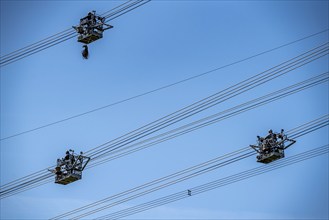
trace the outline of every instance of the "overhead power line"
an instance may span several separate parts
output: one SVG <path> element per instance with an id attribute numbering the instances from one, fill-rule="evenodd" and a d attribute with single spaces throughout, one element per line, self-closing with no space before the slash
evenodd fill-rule
<path id="1" fill-rule="evenodd" d="M 67 218 L 80 212 L 85 212 L 70 218 L 75 219 L 79 219 L 115 206 L 131 200 L 162 189 L 167 187 L 189 179 L 215 170 L 222 167 L 236 162 L 256 154 L 255 151 L 249 147 L 242 148 L 232 152 L 205 162 L 172 174 L 155 180 L 114 195 L 90 204 L 54 217 L 52 220 L 56 219 Z M 328 114 L 327 116 L 316 119 L 317 123 L 313 123 L 313 126 L 317 127 L 317 126 L 325 121 L 328 126 L 329 120 Z M 306 136 L 309 127 L 306 123 L 305 128 L 303 126 L 299 126 L 301 131 L 303 131 Z M 112 203 L 105 205 L 95 209 L 91 208 L 93 208 L 109 202 L 113 201 Z M 290 133 L 292 136 L 296 134 L 290 130 Z M 89 212 L 85 210 L 92 209 Z"/>
<path id="2" fill-rule="evenodd" d="M 65 30 L 44 39 L 32 44 L 17 50 L 5 55 L 0 57 L 0 68 L 10 64 L 37 53 L 54 46 L 77 36 L 77 34 L 73 28 L 69 28 Z M 119 17 L 147 3 L 152 0 L 138 0 L 134 1 L 130 0 L 118 6 L 103 14 L 102 15 L 106 17 L 106 21 L 114 20 L 114 19 Z"/>
<path id="3" fill-rule="evenodd" d="M 131 143 L 156 132 L 171 125 L 221 103 L 247 91 L 265 83 L 287 73 L 319 58 L 328 54 L 328 44 L 324 44 L 325 48 L 320 47 L 319 52 L 318 50 L 314 51 L 313 50 L 283 63 L 234 85 L 229 87 L 190 105 L 150 123 L 124 135 L 117 138 L 92 149 L 86 152 L 94 160 L 107 153 L 113 153 L 113 151 L 123 147 Z"/>
<path id="4" fill-rule="evenodd" d="M 122 12 L 126 9 L 128 9 L 136 4 L 140 3 L 143 0 L 129 0 L 125 2 L 124 3 L 117 6 L 101 14 L 102 17 L 110 17 L 117 14 L 118 13 Z M 114 10 L 117 9 L 116 11 Z"/>
<path id="5" fill-rule="evenodd" d="M 33 184 L 36 184 L 38 179 L 46 178 L 48 175 L 49 174 L 47 170 L 43 170 L 43 171 L 32 176 L 28 176 L 24 178 L 20 178 L 23 180 L 17 181 L 13 181 L 11 184 L 11 186 L 15 186 L 14 189 L 18 189 L 18 187 L 21 191 L 20 186 L 29 187 Z M 161 139 L 160 141 L 154 142 L 132 150 L 119 155 L 115 155 L 115 158 L 113 157 L 105 159 L 107 160 L 99 161 L 98 164 L 93 164 L 93 166 L 96 166 L 108 161 L 131 153 L 142 149 L 164 141 L 181 135 L 188 132 L 182 132 L 184 133 L 176 134 L 168 138 L 168 137 Z M 316 49 L 320 49 L 322 50 L 313 51 L 315 50 L 308 51 L 313 53 L 310 54 L 316 56 L 320 55 L 322 56 L 326 54 L 328 49 L 324 47 L 322 46 L 316 48 Z M 299 58 L 297 61 L 303 61 L 307 60 L 305 58 L 309 59 L 311 57 L 305 57 L 304 55 L 301 59 L 300 56 L 290 60 L 294 60 L 295 63 L 289 63 L 297 65 L 296 64 L 296 58 Z M 287 70 L 287 65 L 285 65 L 283 69 L 281 65 L 281 68 L 278 70 Z M 252 80 L 251 85 L 255 86 L 254 83 L 256 81 L 253 81 Z M 147 139 L 147 141 L 153 140 L 155 139 L 154 137 L 150 139 Z M 145 143 L 145 141 L 141 142 L 137 143 L 138 144 L 136 145 Z M 117 149 L 117 152 L 108 152 L 105 154 L 112 153 L 117 153 L 118 151 Z M 241 92 L 241 87 L 238 87 L 238 91 Z M 164 135 L 162 133 L 159 137 L 158 135 L 157 138 L 158 138 Z M 225 98 L 227 98 L 227 92 L 225 95 Z M 209 98 L 207 98 L 203 100 L 207 100 L 210 98 L 208 97 Z M 123 147 L 125 145 L 122 145 L 119 147 Z M 303 55 L 307 54 L 307 52 L 303 54 Z M 234 86 L 241 84 L 241 83 L 237 84 Z M 133 132 L 131 132 L 127 134 L 131 134 Z M 134 139 L 137 136 L 133 136 Z M 129 146 L 130 149 L 133 146 Z M 21 184 L 23 183 L 21 182 L 25 182 L 25 184 Z M 310 62 L 313 60 L 309 61 L 308 59 L 308 62 Z M 145 128 L 145 126 L 144 126 L 141 128 Z M 116 146 L 114 147 L 118 148 L 118 146 Z M 274 69 L 276 68 L 272 68 L 270 69 Z M 250 86 L 250 82 L 249 80 L 249 84 Z M 27 186 L 26 184 L 27 182 L 28 184 Z M 300 63 L 297 62 L 299 65 Z M 253 76 L 251 79 L 254 78 Z M 248 80 L 244 80 L 247 81 L 248 83 Z M 185 110 L 186 108 L 182 109 Z M 305 64 L 304 62 L 303 66 Z M 294 67 L 292 66 L 291 66 L 289 67 Z M 127 145 L 127 144 L 128 143 L 124 144 Z M 121 148 L 120 152 L 122 150 Z M 211 96 L 210 97 L 214 97 L 212 96 Z M 192 106 L 195 104 L 191 105 Z M 188 131 L 189 132 L 192 130 Z M 120 144 L 122 143 L 121 141 Z M 129 141 L 128 144 L 130 143 Z M 103 156 L 105 155 L 104 153 Z"/>
<path id="6" fill-rule="evenodd" d="M 329 115 L 327 114 L 325 115 L 323 115 L 323 116 L 310 121 L 310 122 L 303 124 L 297 127 L 286 132 L 286 133 L 289 137 L 293 131 L 295 133 L 301 131 L 299 130 L 303 130 L 307 127 L 314 126 L 312 125 L 317 124 L 320 122 L 318 121 L 328 120 Z"/>
<path id="7" fill-rule="evenodd" d="M 118 12 L 118 13 L 107 15 L 105 16 L 106 20 L 106 21 L 110 21 L 115 19 L 116 18 L 121 16 L 139 7 L 151 1 L 152 0 L 139 0 L 135 2 L 128 7 L 125 7 L 125 10 L 122 10 L 120 11 L 121 13 Z"/>
<path id="8" fill-rule="evenodd" d="M 293 85 L 261 97 L 223 111 L 187 124 L 163 133 L 132 144 L 118 147 L 117 148 L 102 152 L 98 157 L 94 157 L 91 161 L 89 167 L 97 166 L 101 164 L 109 161 L 135 152 L 171 139 L 204 127 L 223 120 L 237 115 L 255 108 L 277 100 L 317 85 L 328 81 L 328 73 L 325 73 L 318 76 Z M 108 158 L 101 159 L 105 157 Z"/>
<path id="9" fill-rule="evenodd" d="M 126 191 L 114 195 L 74 210 L 52 218 L 52 220 L 55 219 L 66 218 L 70 215 L 75 214 L 105 203 L 128 195 L 129 197 L 122 200 L 116 201 L 110 204 L 85 213 L 77 216 L 73 217 L 75 219 L 82 218 L 103 210 L 114 206 L 133 199 L 161 189 L 166 187 L 177 183 L 205 173 L 226 165 L 233 163 L 250 156 L 254 155 L 256 153 L 250 147 L 246 147 L 235 151 L 194 166 L 175 173 L 155 180 L 150 182 Z M 137 192 L 145 189 L 146 190 L 134 195 L 129 195 Z M 154 188 L 148 189 L 152 186 L 156 186 Z"/>
<path id="10" fill-rule="evenodd" d="M 87 152 L 88 153 L 93 152 L 96 148 L 99 153 L 99 148 L 114 142 L 115 145 L 111 147 L 117 147 L 118 143 L 122 145 L 122 140 L 125 141 L 130 140 L 127 138 L 136 138 L 136 134 L 140 134 L 145 135 L 143 132 L 147 131 L 148 132 L 155 128 L 159 125 L 163 125 L 167 122 L 173 122 L 172 118 L 177 119 L 176 122 L 182 119 L 177 116 L 186 117 L 186 113 L 190 115 L 195 113 L 195 110 L 200 111 L 200 108 L 208 107 L 212 105 L 217 104 L 235 96 L 240 93 L 248 90 L 260 84 L 275 78 L 292 70 L 308 63 L 328 53 L 328 42 L 312 49 L 293 58 L 254 76 L 240 82 L 203 99 L 177 111 L 172 113 L 142 127 L 117 138 L 111 141 L 97 147 Z M 49 172 L 45 169 L 30 176 L 20 178 L 18 182 L 22 182 L 35 177 L 35 175 L 45 175 Z M 18 181 L 13 181 L 9 184 L 16 184 Z M 117 141 L 121 139 L 120 143 Z M 106 146 L 107 149 L 110 146 Z"/>
<path id="11" fill-rule="evenodd" d="M 247 170 L 233 175 L 210 182 L 196 187 L 191 188 L 157 199 L 128 208 L 96 218 L 97 220 L 104 219 L 119 219 L 125 217 L 167 204 L 183 199 L 189 198 L 196 195 L 228 185 L 275 170 L 313 158 L 326 154 L 328 154 L 329 150 L 328 144 L 323 146 L 286 158 L 276 161 L 270 164 L 262 165 L 262 166 Z"/>
<path id="12" fill-rule="evenodd" d="M 329 115 L 325 115 L 323 119 L 319 119 L 319 120 L 315 122 L 310 125 L 308 125 L 301 129 L 297 131 L 293 131 L 295 132 L 291 135 L 288 133 L 292 139 L 296 139 L 307 134 L 319 129 L 320 129 L 329 125 Z"/>
<path id="13" fill-rule="evenodd" d="M 270 94 L 252 101 L 247 102 L 247 104 L 253 104 L 246 107 L 246 103 L 242 104 L 244 108 L 228 114 L 229 115 L 220 116 L 223 112 L 219 113 L 189 124 L 179 128 L 171 131 L 143 141 L 139 143 L 135 144 L 135 146 L 141 145 L 140 147 L 115 155 L 96 162 L 91 164 L 87 169 L 89 169 L 93 167 L 109 161 L 126 155 L 131 153 L 142 149 L 162 142 L 192 131 L 211 124 L 224 119 L 254 108 L 260 105 L 263 105 L 299 91 L 303 90 L 316 85 L 323 82 L 328 81 L 328 72 L 312 78 L 308 80 L 302 82 L 286 88 Z M 41 178 L 41 180 L 48 177 L 49 173 L 45 171 L 37 178 L 32 178 L 32 180 L 26 181 L 27 179 L 31 179 L 31 177 L 28 177 L 21 181 L 16 182 L 12 183 L 11 187 L 5 186 L 8 189 L 3 190 L 4 187 L 0 187 L 2 188 L 0 195 L 2 197 L 5 195 L 11 195 L 22 188 L 29 187 L 33 184 L 37 184 Z M 235 110 L 239 108 L 235 107 L 232 109 Z M 259 103 L 254 104 L 256 100 Z M 134 146 L 134 145 L 127 147 L 130 148 Z M 264 97 L 267 98 L 264 101 Z M 273 100 L 273 95 L 275 95 Z M 258 101 L 261 100 L 261 102 Z"/>
<path id="14" fill-rule="evenodd" d="M 315 120 L 313 120 L 313 128 L 319 129 L 318 125 L 322 123 L 322 125 L 325 120 L 328 126 L 329 121 L 328 119 L 328 115 L 325 116 L 323 116 Z M 298 127 L 300 132 L 300 130 L 303 130 L 303 126 L 305 126 L 305 129 L 309 129 L 310 125 L 309 127 L 310 122 L 307 123 L 303 125 Z M 32 188 L 33 188 L 48 182 L 50 182 L 53 180 L 49 180 L 45 182 L 40 184 L 39 182 L 38 185 L 29 187 Z M 286 133 L 288 134 L 293 135 L 292 130 L 291 130 Z M 308 132 L 308 133 L 312 132 L 316 129 L 314 129 Z M 11 196 L 9 195 L 5 196 L 3 197 L 6 197 Z M 24 188 L 23 190 L 19 190 L 21 191 L 25 191 Z M 304 131 L 304 135 L 306 134 Z M 242 148 L 241 150 L 243 150 Z M 211 162 L 210 160 L 209 162 Z M 14 194 L 16 194 L 15 192 Z"/>
<path id="15" fill-rule="evenodd" d="M 14 51 L 3 56 L 1 56 L 0 60 L 0 64 L 3 62 L 21 54 L 27 52 L 33 48 L 35 47 L 39 47 L 41 45 L 45 43 L 47 44 L 50 43 L 59 38 L 74 32 L 71 27 L 67 29 L 51 36 L 37 42 Z"/>
<path id="16" fill-rule="evenodd" d="M 170 139 L 191 131 L 196 129 L 193 128 L 188 131 L 183 131 L 180 133 L 174 133 L 177 129 L 172 130 L 173 135 L 160 139 L 163 136 L 168 134 L 168 132 L 148 139 L 131 146 L 126 146 L 134 141 L 139 140 L 141 135 L 146 137 L 144 131 L 150 131 L 159 130 L 159 127 L 153 126 L 157 123 L 164 124 L 162 123 L 172 122 L 172 117 L 175 117 L 176 121 L 181 120 L 179 114 L 184 117 L 186 117 L 186 112 L 191 113 L 189 107 L 191 107 L 198 111 L 206 105 L 210 106 L 214 104 L 214 100 L 218 103 L 233 97 L 237 94 L 243 92 L 242 88 L 252 88 L 265 82 L 288 72 L 298 67 L 306 64 L 328 53 L 328 43 L 315 48 L 279 65 L 232 86 L 180 110 L 166 116 L 152 123 L 146 125 L 127 134 L 113 140 L 97 147 L 88 152 L 93 152 L 96 148 L 98 155 L 103 157 L 109 154 L 113 154 L 126 149 L 146 143 L 148 141 L 153 141 L 153 142 L 132 150 L 105 159 L 96 163 L 98 164 L 92 164 L 95 158 L 92 159 L 91 164 L 92 166 L 96 166 L 106 162 L 156 144 Z M 28 176 L 19 181 L 13 181 L 12 186 L 12 190 L 16 189 L 20 189 L 22 182 L 28 182 L 28 185 L 24 184 L 24 187 L 29 187 L 35 183 L 35 177 Z M 46 177 L 49 171 L 45 170 L 42 172 L 38 173 L 39 177 Z M 113 141 L 115 145 L 107 145 Z M 101 152 L 98 148 L 102 147 Z M 17 187 L 17 183 L 19 183 L 19 187 Z M 200 105 L 201 101 L 204 104 Z M 89 156 L 96 156 L 95 155 L 87 155 Z M 231 94 L 231 97 L 227 96 Z M 168 127 L 168 124 L 164 125 Z M 189 124 L 190 127 L 193 124 Z M 154 139 L 158 138 L 158 140 Z M 116 150 L 116 152 L 112 151 Z"/>
<path id="17" fill-rule="evenodd" d="M 121 149 L 116 152 L 111 152 L 112 154 L 116 153 L 120 153 L 111 157 L 105 158 L 99 161 L 91 162 L 91 165 L 87 169 L 126 155 L 131 153 L 162 142 L 192 131 L 211 124 L 216 122 L 241 113 L 243 112 L 276 100 L 303 90 L 324 82 L 328 80 L 328 72 L 312 78 L 278 91 L 254 100 L 248 102 L 230 109 L 226 111 L 222 112 L 216 114 L 189 124 L 184 126 L 159 135 L 145 140 L 137 143 L 131 146 L 128 146 L 122 149 L 128 149 L 136 146 L 141 145 L 140 147 L 121 153 L 120 154 Z M 28 176 L 26 178 L 20 181 L 12 183 L 11 187 L 1 192 L 0 196 L 16 194 L 14 193 L 18 190 L 20 190 L 23 188 L 29 187 L 33 184 L 38 184 L 38 179 L 33 177 L 31 181 L 26 181 L 26 179 L 32 178 Z M 40 178 L 42 179 L 48 174 L 46 170 L 42 173 L 40 173 Z M 245 108 L 239 110 L 238 106 L 239 108 L 243 107 Z M 233 110 L 237 110 L 231 113 L 229 112 Z M 222 113 L 230 113 L 225 115 Z M 107 155 L 110 152 L 106 152 Z M 245 107 L 248 104 L 250 105 Z"/>
<path id="18" fill-rule="evenodd" d="M 79 219 L 115 206 L 131 200 L 162 189 L 163 188 L 170 186 L 189 179 L 212 171 L 256 154 L 254 150 L 253 150 L 248 146 L 210 160 L 202 163 L 180 171 L 158 179 L 152 181 L 122 192 L 84 206 L 62 214 L 55 217 L 50 220 L 52 220 L 65 218 L 66 220 L 69 216 L 76 215 L 71 219 Z M 322 125 L 325 121 L 327 127 L 329 124 L 329 114 L 323 116 L 312 121 L 312 125 L 310 127 L 310 122 L 297 127 L 299 130 L 293 129 L 288 131 L 289 135 L 288 137 L 294 136 L 300 131 L 304 133 L 302 136 L 322 127 L 318 125 Z M 113 202 L 104 206 L 94 209 L 93 208 L 109 202 L 113 200 Z M 84 212 L 83 214 L 75 215 L 80 212 Z M 120 198 L 122 200 L 116 200 Z M 86 211 L 90 209 L 93 210 Z"/>
<path id="19" fill-rule="evenodd" d="M 234 62 L 199 74 L 193 76 L 164 86 L 136 95 L 107 105 L 100 107 L 81 113 L 72 116 L 53 122 L 47 124 L 31 129 L 1 138 L 0 137 L 0 141 L 12 138 L 29 133 L 42 129 L 55 125 L 74 119 L 80 117 L 112 107 L 119 104 L 148 95 L 180 84 L 184 83 L 189 81 L 209 74 L 222 69 L 238 64 L 254 58 L 265 54 L 282 48 L 296 43 L 318 35 L 324 33 L 326 33 L 329 29 L 325 30 L 321 31 L 307 36 L 290 42 L 273 48 L 254 55 Z"/>
<path id="20" fill-rule="evenodd" d="M 77 36 L 77 34 L 73 33 L 70 33 L 66 34 L 61 37 L 60 37 L 53 41 L 46 44 L 40 46 L 36 46 L 36 47 L 28 51 L 12 57 L 13 58 L 9 58 L 4 61 L 0 61 L 0 66 L 1 68 L 10 64 L 18 61 L 22 59 L 47 49 L 66 41 L 73 38 Z"/>

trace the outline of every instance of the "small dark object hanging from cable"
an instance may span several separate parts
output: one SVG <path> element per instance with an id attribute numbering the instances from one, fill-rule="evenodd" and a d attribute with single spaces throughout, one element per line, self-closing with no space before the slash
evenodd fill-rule
<path id="1" fill-rule="evenodd" d="M 91 11 L 93 12 L 89 12 L 87 16 L 83 18 L 80 19 L 80 24 L 77 26 L 73 26 L 73 27 L 76 31 L 78 34 L 78 42 L 85 43 L 84 48 L 85 48 L 82 54 L 84 59 L 88 59 L 88 49 L 87 44 L 91 43 L 103 37 L 103 32 L 108 29 L 113 28 L 113 26 L 105 23 L 105 18 L 97 15 L 95 11 Z"/>
<path id="2" fill-rule="evenodd" d="M 88 47 L 89 46 L 85 45 L 82 47 L 84 48 L 82 52 L 82 55 L 84 59 L 88 59 L 89 55 Z"/>

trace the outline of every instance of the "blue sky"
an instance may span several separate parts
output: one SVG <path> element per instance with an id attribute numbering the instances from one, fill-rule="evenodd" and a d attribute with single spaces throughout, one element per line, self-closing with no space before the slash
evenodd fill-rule
<path id="1" fill-rule="evenodd" d="M 21 132 L 99 107 L 172 83 L 245 58 L 328 28 L 328 1 L 153 1 L 112 21 L 114 28 L 104 33 L 104 38 L 90 45 L 90 60 L 83 60 L 80 53 L 82 45 L 73 39 L 9 65 L 1 68 L 1 138 Z M 1 200 L 1 219 L 45 219 L 62 213 L 215 157 L 255 143 L 257 135 L 265 135 L 269 128 L 278 131 L 282 128 L 290 129 L 328 113 L 328 83 L 318 86 L 191 133 L 86 171 L 82 180 L 66 186 L 51 183 L 23 193 Z M 276 65 L 329 40 L 327 32 L 306 40 L 170 88 L 100 111 L 40 130 L 1 141 L 1 185 L 54 164 L 58 157 L 62 157 L 68 148 L 85 151 L 108 141 Z M 328 218 L 328 154 L 302 163 L 237 183 L 200 195 L 132 216 L 132 218 L 150 218 L 243 219 L 266 218 L 273 219 Z M 1 56 L 78 24 L 79 19 L 92 10 L 102 13 L 122 3 L 117 1 L 1 1 Z M 324 72 L 328 71 L 328 56 L 279 78 L 180 123 L 184 124 L 228 108 Z M 130 206 L 258 166 L 254 158 L 250 158 L 129 203 L 121 207 Z M 298 139 L 297 144 L 287 150 L 286 156 L 328 144 L 328 127 Z"/>

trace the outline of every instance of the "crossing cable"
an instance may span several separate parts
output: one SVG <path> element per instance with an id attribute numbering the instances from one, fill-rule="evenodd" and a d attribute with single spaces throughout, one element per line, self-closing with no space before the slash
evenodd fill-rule
<path id="1" fill-rule="evenodd" d="M 27 57 L 44 50 L 51 47 L 68 40 L 78 35 L 71 27 L 59 33 L 46 38 L 47 39 L 42 40 L 30 45 L 23 48 L 10 53 L 1 57 L 0 60 L 0 67 L 2 67 Z M 125 14 L 149 2 L 150 0 L 139 0 L 135 1 L 129 1 L 122 4 L 116 7 L 104 14 L 108 20 L 112 20 Z M 115 9 L 119 9 L 117 11 L 111 12 Z M 107 15 L 110 11 L 111 13 Z"/>
<path id="2" fill-rule="evenodd" d="M 120 145 L 126 145 L 169 126 L 182 120 L 192 116 L 198 113 L 223 102 L 238 95 L 278 77 L 324 56 L 328 54 L 328 43 L 327 43 L 320 46 L 289 60 L 274 67 L 227 88 L 179 110 L 141 127 L 115 139 L 94 148 L 86 152 L 91 157 L 95 159 L 96 158 L 105 151 L 109 152 L 121 147 Z"/>
<path id="3" fill-rule="evenodd" d="M 212 115 L 187 124 L 166 132 L 157 135 L 127 146 L 122 147 L 119 149 L 117 149 L 103 153 L 100 157 L 92 159 L 90 163 L 89 168 L 109 161 L 117 158 L 146 148 L 170 139 L 175 138 L 179 136 L 201 128 L 236 115 L 240 114 L 244 112 L 266 104 L 277 100 L 283 98 L 287 96 L 306 89 L 328 81 L 328 72 L 327 72 L 290 86 L 272 93 L 266 95 L 236 106 L 221 112 Z M 106 156 L 109 154 L 114 154 L 127 149 L 132 148 L 138 146 L 140 146 L 136 148 L 111 157 L 100 160 L 101 158 Z M 97 162 L 93 162 L 96 160 L 97 158 Z M 145 143 L 145 145 L 141 145 Z"/>
<path id="4" fill-rule="evenodd" d="M 201 77 L 214 72 L 228 67 L 254 58 L 262 55 L 282 48 L 290 45 L 307 39 L 318 35 L 327 32 L 329 29 L 325 29 L 325 30 L 307 36 L 290 42 L 271 49 L 262 52 L 246 58 L 234 62 L 208 71 L 203 73 L 199 74 L 193 76 L 173 83 L 154 89 L 122 100 L 94 109 L 72 116 L 47 124 L 31 129 L 11 135 L 8 136 L 3 138 L 0 138 L 0 142 L 1 141 L 29 133 L 42 129 L 61 123 L 89 114 L 108 108 L 128 101 L 156 92 L 162 90 L 166 89 L 185 82 Z"/>
<path id="5" fill-rule="evenodd" d="M 294 164 L 301 162 L 326 154 L 328 154 L 329 150 L 328 144 L 323 146 L 297 154 L 293 156 L 276 161 L 270 164 L 263 165 L 255 168 L 251 169 L 220 179 L 182 191 L 157 199 L 119 211 L 96 218 L 97 220 L 104 219 L 118 219 L 132 215 L 141 212 L 170 203 L 193 196 L 212 190 L 244 180 L 253 177 L 281 168 Z"/>
<path id="6" fill-rule="evenodd" d="M 275 94 L 278 96 L 275 98 L 282 98 L 290 94 L 300 91 L 324 82 L 324 80 L 328 80 L 328 74 L 321 74 L 321 75 L 312 78 L 292 86 L 286 88 L 281 90 L 278 90 L 282 93 L 273 92 L 272 95 Z M 142 149 L 161 142 L 165 141 L 189 132 L 193 130 L 201 128 L 199 124 L 198 128 L 193 127 L 188 130 L 186 130 L 182 132 L 171 135 L 156 141 L 149 144 L 143 145 L 137 149 L 138 150 Z M 2 191 L 2 196 L 5 194 L 11 193 L 15 193 L 16 190 L 20 190 L 22 186 L 23 187 L 29 187 L 32 183 L 36 183 L 34 182 L 28 181 L 29 184 L 19 184 L 19 186 L 15 186 L 9 189 Z M 86 168 L 93 168 L 91 167 L 97 166 L 110 160 L 116 159 L 117 158 L 123 156 L 122 153 L 121 155 L 117 155 L 115 156 L 116 158 L 111 157 L 101 161 L 97 163 L 91 164 L 92 165 Z M 267 103 L 265 102 L 272 101 L 270 99 L 263 101 L 263 103 L 258 103 L 258 105 L 261 104 L 263 105 Z M 292 89 L 290 88 L 295 88 L 295 89 L 287 92 L 286 94 L 281 91 L 287 91 L 287 88 Z M 129 152 L 124 152 L 125 155 L 130 153 L 133 151 L 128 151 Z M 250 106 L 254 108 L 258 106 L 256 102 L 256 106 Z M 202 126 L 207 126 L 205 123 L 200 125 Z M 225 115 L 231 117 L 234 115 Z M 220 114 L 221 113 L 217 113 L 215 116 L 216 116 Z M 325 76 L 326 75 L 326 78 L 320 78 Z M 134 149 L 132 150 L 136 152 L 136 149 Z M 243 106 L 247 103 L 243 104 L 241 105 Z M 234 112 L 234 114 L 235 114 L 239 112 Z M 198 121 L 201 121 L 205 119 L 202 119 Z M 214 115 L 212 116 L 209 118 L 214 117 Z M 151 140 L 156 138 L 153 137 Z M 182 130 L 181 128 L 177 130 Z M 314 79 L 318 79 L 317 81 Z M 243 109 L 244 111 L 247 109 Z M 214 123 L 214 120 L 213 122 L 210 123 Z M 145 141 L 141 142 L 144 143 Z M 223 118 L 220 119 L 223 120 Z M 300 86 L 298 87 L 295 86 Z M 265 96 L 266 97 L 269 95 Z"/>
<path id="7" fill-rule="evenodd" d="M 161 189 L 175 184 L 205 173 L 212 171 L 219 168 L 230 164 L 251 156 L 257 153 L 249 147 L 245 147 L 247 148 L 242 148 L 231 153 L 221 156 L 200 164 L 181 171 L 175 173 L 170 175 L 150 182 L 123 192 L 106 198 L 101 200 L 60 215 L 53 218 L 51 220 L 63 218 L 67 219 L 68 216 L 84 211 L 116 199 L 133 193 L 157 184 L 160 183 L 162 184 L 149 189 L 139 193 L 109 204 L 73 217 L 72 219 L 79 219 L 104 210 L 123 203 Z M 222 162 L 222 160 L 229 158 L 236 155 L 240 155 L 235 157 Z M 172 181 L 165 183 L 161 183 L 168 180 Z M 178 179 L 170 180 L 177 177 L 179 177 Z M 327 123 L 329 123 L 329 119 L 327 119 Z M 181 176 L 186 173 L 188 175 Z"/>

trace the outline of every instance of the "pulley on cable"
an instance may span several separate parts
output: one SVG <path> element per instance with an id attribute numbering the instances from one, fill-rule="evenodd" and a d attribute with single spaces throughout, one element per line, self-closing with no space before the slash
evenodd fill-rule
<path id="1" fill-rule="evenodd" d="M 80 24 L 77 26 L 73 26 L 73 27 L 79 35 L 78 36 L 78 42 L 85 43 L 83 52 L 82 50 L 82 55 L 84 59 L 88 59 L 89 54 L 88 47 L 87 45 L 103 37 L 103 32 L 108 29 L 113 28 L 113 26 L 105 23 L 105 18 L 100 16 L 96 15 L 96 11 L 93 11 L 88 13 L 89 14 L 85 17 L 80 19 Z"/>
<path id="2" fill-rule="evenodd" d="M 286 134 L 285 136 L 284 131 L 282 128 L 280 133 L 276 133 L 271 130 L 269 130 L 268 135 L 264 137 L 257 136 L 257 145 L 250 145 L 251 149 L 252 148 L 258 153 L 257 158 L 257 162 L 264 163 L 266 164 L 282 158 L 284 158 L 284 150 L 292 145 L 297 141 L 290 139 L 288 139 Z"/>

